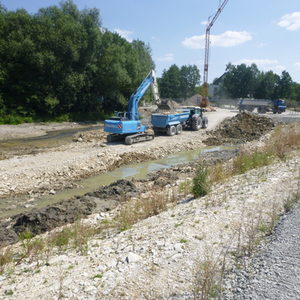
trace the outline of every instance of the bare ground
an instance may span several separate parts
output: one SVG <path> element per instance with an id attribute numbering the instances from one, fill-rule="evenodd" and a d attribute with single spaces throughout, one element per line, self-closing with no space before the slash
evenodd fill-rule
<path id="1" fill-rule="evenodd" d="M 108 144 L 102 140 L 92 139 L 88 141 L 76 142 L 43 152 L 31 155 L 19 156 L 0 161 L 0 197 L 6 197 L 18 194 L 29 194 L 41 192 L 46 193 L 52 190 L 58 190 L 71 186 L 75 180 L 95 174 L 108 171 L 123 164 L 160 158 L 170 153 L 195 149 L 203 146 L 202 141 L 207 137 L 206 130 L 201 130 L 197 132 L 191 131 L 185 131 L 179 136 L 172 137 L 162 136 L 157 137 L 152 141 L 127 146 L 123 144 L 117 143 Z M 207 113 L 209 121 L 208 130 L 215 128 L 224 118 L 233 116 L 237 113 L 227 110 L 219 109 L 215 112 Z M 39 126 L 26 124 L 27 125 L 15 126 L 16 132 L 33 131 L 35 135 L 40 129 Z M 0 130 L 6 131 L 7 127 L 0 128 Z"/>
<path id="2" fill-rule="evenodd" d="M 251 245 L 251 227 L 263 224 L 269 224 L 274 208 L 282 210 L 285 202 L 298 187 L 299 156 L 274 165 L 255 170 L 246 174 L 234 177 L 230 182 L 215 185 L 212 193 L 203 198 L 192 201 L 183 197 L 179 204 L 160 214 L 138 223 L 133 228 L 118 235 L 104 236 L 96 236 L 89 241 L 87 256 L 83 256 L 70 249 L 63 253 L 49 254 L 37 262 L 25 260 L 0 276 L 0 297 L 10 294 L 14 300 L 22 297 L 33 299 L 39 298 L 46 299 L 58 298 L 62 296 L 71 299 L 193 299 L 193 293 L 197 287 L 197 271 L 209 259 L 219 259 L 224 248 L 233 252 L 240 247 L 248 249 Z M 166 148 L 168 152 L 158 152 L 162 155 L 176 151 L 188 143 L 189 147 L 199 147 L 204 137 L 194 142 L 195 136 L 193 132 L 185 132 L 194 135 L 183 139 L 183 145 L 176 141 L 171 143 L 170 137 L 159 137 L 157 141 L 169 142 L 167 146 L 150 146 L 148 150 L 144 149 L 146 143 L 133 145 L 130 150 L 113 155 L 114 163 L 112 167 L 127 161 L 134 155 L 134 159 L 142 159 L 145 152 L 151 159 L 153 150 L 159 151 Z M 113 213 L 98 213 L 84 221 L 92 225 L 111 217 Z M 114 149 L 128 149 L 127 146 L 115 144 L 102 148 L 108 157 Z M 166 191 L 173 186 L 167 181 Z M 157 184 L 161 183 L 161 176 L 157 175 Z M 98 158 L 106 158 L 101 154 Z M 147 190 L 147 184 L 142 185 Z"/>

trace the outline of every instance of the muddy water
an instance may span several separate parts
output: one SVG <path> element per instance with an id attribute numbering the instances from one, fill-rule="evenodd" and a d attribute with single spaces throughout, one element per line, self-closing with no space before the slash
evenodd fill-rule
<path id="1" fill-rule="evenodd" d="M 124 166 L 109 172 L 97 175 L 89 178 L 83 179 L 77 183 L 79 187 L 60 191 L 53 195 L 44 196 L 38 199 L 21 197 L 10 198 L 0 200 L 0 219 L 1 219 L 23 212 L 31 210 L 33 208 L 40 208 L 50 204 L 53 204 L 62 200 L 68 199 L 76 195 L 80 196 L 92 191 L 96 190 L 101 186 L 108 185 L 116 180 L 129 178 L 142 179 L 146 178 L 149 173 L 174 166 L 179 164 L 191 162 L 198 159 L 201 154 L 208 152 L 216 152 L 226 149 L 223 147 L 210 147 L 202 149 L 194 150 L 186 152 L 182 152 L 170 155 L 162 159 Z"/>
<path id="2" fill-rule="evenodd" d="M 97 130 L 104 126 L 102 125 L 91 126 L 89 125 L 70 129 L 51 131 L 46 134 L 47 135 L 21 139 L 23 138 L 0 141 L 0 151 L 2 155 L 2 160 L 8 156 L 6 155 L 12 156 L 17 155 L 34 154 L 42 151 L 49 148 L 58 147 L 72 142 L 73 135 L 78 132 Z M 0 157 L 1 160 L 1 154 Z"/>

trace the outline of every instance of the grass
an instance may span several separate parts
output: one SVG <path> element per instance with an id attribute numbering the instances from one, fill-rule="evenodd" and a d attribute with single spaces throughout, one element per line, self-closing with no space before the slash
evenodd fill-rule
<path id="1" fill-rule="evenodd" d="M 10 248 L 7 248 L 7 249 L 0 251 L 0 276 L 4 271 L 4 269 L 5 265 L 6 265 L 13 261 L 13 253 Z"/>
<path id="2" fill-rule="evenodd" d="M 185 197 L 190 194 L 192 193 L 192 180 L 186 179 L 186 180 L 180 183 L 178 189 L 179 193 L 183 194 L 184 196 Z"/>
<path id="3" fill-rule="evenodd" d="M 139 221 L 158 214 L 163 211 L 167 209 L 168 205 L 175 202 L 176 198 L 174 197 L 174 193 L 170 196 L 163 192 L 156 192 L 151 195 L 151 197 L 147 199 L 139 199 L 130 201 L 126 203 L 122 206 L 119 215 L 114 219 L 114 223 L 118 225 L 117 226 L 120 231 L 123 231 L 131 228 L 131 226 Z"/>
<path id="4" fill-rule="evenodd" d="M 227 254 L 227 250 L 218 255 L 220 257 L 213 257 L 210 250 L 206 255 L 203 260 L 196 265 L 193 286 L 193 300 L 199 300 L 216 299 L 220 294 L 222 290 L 222 283 L 224 275 L 226 264 Z"/>
<path id="5" fill-rule="evenodd" d="M 264 147 L 254 150 L 242 151 L 232 160 L 231 164 L 226 164 L 218 163 L 205 169 L 206 168 L 200 166 L 195 175 L 193 181 L 193 191 L 195 196 L 200 197 L 206 195 L 209 191 L 212 184 L 225 181 L 233 176 L 245 173 L 253 169 L 269 165 L 273 163 L 287 158 L 296 150 L 300 150 L 300 129 L 299 125 L 293 125 L 281 126 L 274 131 L 268 141 L 266 142 Z"/>
<path id="6" fill-rule="evenodd" d="M 209 192 L 211 187 L 211 183 L 209 180 L 208 173 L 209 175 L 208 169 L 204 166 L 200 165 L 196 171 L 196 173 L 193 179 L 192 194 L 193 192 L 194 197 L 201 197 L 207 195 Z"/>

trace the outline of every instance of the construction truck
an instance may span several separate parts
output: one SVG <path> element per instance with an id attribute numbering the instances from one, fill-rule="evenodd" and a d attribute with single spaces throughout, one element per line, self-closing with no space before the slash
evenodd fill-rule
<path id="1" fill-rule="evenodd" d="M 104 126 L 104 131 L 110 133 L 107 137 L 107 141 L 111 142 L 123 139 L 125 140 L 125 144 L 130 145 L 137 142 L 148 141 L 154 139 L 154 135 L 153 131 L 150 131 L 148 126 L 143 125 L 141 122 L 138 111 L 138 104 L 141 99 L 151 85 L 154 98 L 156 103 L 160 103 L 160 100 L 158 92 L 158 87 L 156 77 L 153 69 L 145 78 L 137 89 L 131 96 L 129 100 L 128 108 L 127 112 L 116 112 L 115 116 L 105 121 Z"/>
<path id="2" fill-rule="evenodd" d="M 273 100 L 265 99 L 241 99 L 239 103 L 239 111 L 248 111 L 253 112 L 256 108 L 258 113 L 264 113 L 272 111 L 274 114 L 279 113 L 285 112 L 286 108 L 286 106 L 284 100 L 280 99 Z"/>
<path id="3" fill-rule="evenodd" d="M 127 145 L 139 142 L 153 140 L 155 133 L 165 132 L 170 136 L 181 133 L 183 128 L 190 128 L 193 130 L 198 130 L 201 128 L 206 128 L 208 123 L 207 118 L 203 116 L 204 109 L 197 107 L 188 107 L 184 108 L 179 111 L 174 111 L 170 104 L 165 101 L 161 101 L 159 96 L 157 82 L 154 70 L 152 70 L 146 77 L 138 88 L 130 97 L 127 112 L 116 112 L 114 117 L 113 117 L 104 121 L 104 131 L 109 133 L 106 141 L 111 142 L 123 139 Z M 159 109 L 159 110 L 164 112 L 151 115 L 151 122 L 153 129 L 148 126 L 142 124 L 138 112 L 138 104 L 145 93 L 151 85 L 155 102 Z"/>
<path id="4" fill-rule="evenodd" d="M 197 132 L 201 128 L 207 128 L 208 123 L 208 119 L 203 113 L 204 109 L 197 107 L 186 107 L 180 109 L 176 112 L 155 113 L 151 115 L 151 121 L 155 134 L 165 133 L 169 136 L 172 136 L 176 134 L 181 134 L 183 129 L 191 129 Z"/>

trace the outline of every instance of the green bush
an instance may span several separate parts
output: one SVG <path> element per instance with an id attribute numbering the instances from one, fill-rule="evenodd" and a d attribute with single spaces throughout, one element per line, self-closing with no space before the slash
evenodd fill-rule
<path id="1" fill-rule="evenodd" d="M 210 191 L 210 187 L 211 185 L 208 176 L 208 171 L 206 167 L 202 166 L 199 166 L 197 170 L 194 178 L 193 179 L 192 194 L 193 192 L 194 197 L 201 197 L 206 195 Z"/>

